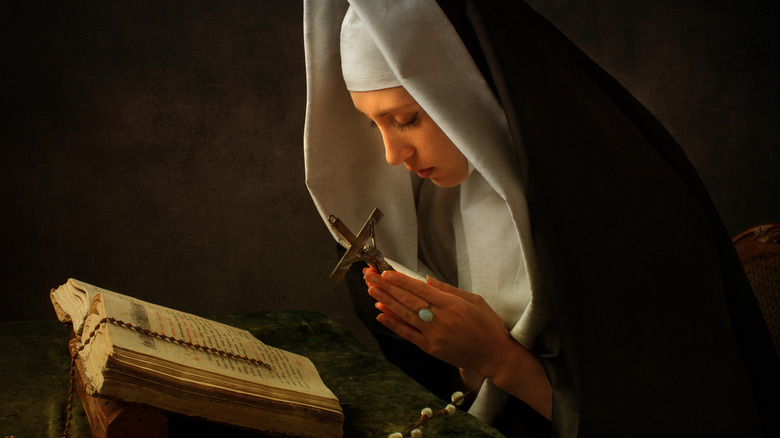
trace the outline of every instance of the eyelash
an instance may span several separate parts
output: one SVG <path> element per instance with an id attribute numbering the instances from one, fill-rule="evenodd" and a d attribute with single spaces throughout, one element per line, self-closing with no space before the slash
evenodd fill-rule
<path id="1" fill-rule="evenodd" d="M 401 132 L 407 131 L 416 125 L 418 118 L 419 113 L 415 112 L 409 120 L 408 122 L 404 123 L 395 122 L 395 127 Z M 377 123 L 372 120 L 368 123 L 370 128 L 377 128 Z"/>
<path id="2" fill-rule="evenodd" d="M 413 116 L 410 118 L 408 122 L 404 123 L 400 123 L 396 122 L 396 128 L 400 131 L 402 132 L 407 131 L 413 127 L 416 123 L 418 120 L 418 112 L 415 112 Z"/>

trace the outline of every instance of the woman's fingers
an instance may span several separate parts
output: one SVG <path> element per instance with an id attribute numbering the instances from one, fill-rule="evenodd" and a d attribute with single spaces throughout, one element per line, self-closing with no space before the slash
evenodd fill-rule
<path id="1" fill-rule="evenodd" d="M 448 294 L 429 285 L 424 282 L 395 271 L 386 271 L 380 275 L 374 272 L 369 272 L 364 276 L 367 282 L 386 291 L 414 311 L 432 305 L 436 307 L 446 307 L 446 303 L 451 297 L 447 297 Z"/>
<path id="2" fill-rule="evenodd" d="M 418 330 L 416 328 L 405 323 L 392 314 L 392 312 L 380 303 L 377 303 L 377 308 L 384 313 L 378 315 L 377 320 L 379 322 L 392 331 L 416 345 L 425 350 L 427 343 L 425 336 Z"/>
<path id="3" fill-rule="evenodd" d="M 501 319 L 480 296 L 453 287 L 430 279 L 426 283 L 395 272 L 386 272 L 381 276 L 374 272 L 367 272 L 366 281 L 370 284 L 369 293 L 377 302 L 375 307 L 383 313 L 376 318 L 381 324 L 420 347 L 424 351 L 449 363 L 464 368 L 478 370 L 483 366 L 486 357 L 496 357 L 506 346 L 504 342 L 505 338 L 512 339 Z M 433 319 L 428 322 L 423 321 L 417 311 L 428 306 L 430 302 Z"/>
<path id="4" fill-rule="evenodd" d="M 383 311 L 387 309 L 391 312 L 395 318 L 413 327 L 418 328 L 421 323 L 425 323 L 418 317 L 417 311 L 421 308 L 427 307 L 427 303 L 419 304 L 409 304 L 401 302 L 393 295 L 378 287 L 373 286 L 368 289 L 368 294 L 378 301 L 377 308 Z"/>
<path id="5" fill-rule="evenodd" d="M 364 268 L 362 272 L 363 272 L 364 281 L 366 282 L 367 287 L 370 287 L 374 285 L 368 281 L 367 277 L 369 273 L 375 273 L 378 275 L 377 271 L 375 270 L 371 267 L 368 267 Z"/>
<path id="6" fill-rule="evenodd" d="M 373 287 L 385 293 L 404 306 L 415 313 L 421 308 L 425 308 L 432 304 L 436 305 L 425 298 L 424 293 L 420 294 L 420 287 L 431 288 L 425 284 L 421 282 L 399 274 L 400 275 L 412 281 L 402 283 L 398 282 L 394 282 L 385 277 L 388 271 L 381 276 L 375 273 L 368 273 L 365 278 L 367 283 Z M 375 298 L 381 301 L 378 297 L 373 297 Z M 388 277 L 394 278 L 392 275 Z M 413 289 L 408 288 L 413 286 Z"/>
<path id="7" fill-rule="evenodd" d="M 454 286 L 442 282 L 430 276 L 426 276 L 426 283 L 440 291 L 448 293 L 459 297 L 465 300 L 474 304 L 478 303 L 480 299 L 478 295 L 458 288 Z"/>
<path id="8" fill-rule="evenodd" d="M 400 335 L 410 340 L 407 336 L 420 337 L 418 326 L 424 323 L 419 317 L 417 311 L 422 308 L 427 308 L 430 304 L 416 295 L 394 285 L 384 279 L 374 270 L 366 267 L 363 271 L 369 295 L 377 301 L 376 307 L 389 318 L 381 316 L 377 319 L 386 326 Z M 395 330 L 400 324 L 408 329 L 400 328 L 400 332 Z"/>

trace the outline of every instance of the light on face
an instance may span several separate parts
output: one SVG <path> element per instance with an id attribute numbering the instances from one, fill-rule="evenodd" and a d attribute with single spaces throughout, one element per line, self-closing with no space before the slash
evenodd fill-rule
<path id="1" fill-rule="evenodd" d="M 447 136 L 403 87 L 396 87 L 387 89 L 359 92 L 351 92 L 352 99 L 356 108 L 367 116 L 376 127 L 380 129 L 385 147 L 386 161 L 392 165 L 405 164 L 408 169 L 423 178 L 429 178 L 436 184 L 443 187 L 451 187 L 459 184 L 468 176 L 468 166 L 466 158 Z"/>

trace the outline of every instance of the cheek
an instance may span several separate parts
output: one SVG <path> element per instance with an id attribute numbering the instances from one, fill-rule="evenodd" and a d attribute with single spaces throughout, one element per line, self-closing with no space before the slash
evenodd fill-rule
<path id="1" fill-rule="evenodd" d="M 464 174 L 467 173 L 468 165 L 468 161 L 459 149 L 447 138 L 446 149 L 446 154 L 449 166 L 453 168 L 463 172 Z"/>
<path id="2" fill-rule="evenodd" d="M 445 172 L 442 178 L 441 185 L 449 187 L 458 185 L 466 179 L 468 175 L 468 162 L 465 156 L 447 138 L 444 147 L 440 148 L 438 152 L 440 159 L 439 163 L 441 170 Z"/>
<path id="3" fill-rule="evenodd" d="M 449 141 L 450 146 L 449 150 L 451 171 L 454 178 L 458 180 L 458 184 L 464 180 L 468 175 L 468 161 L 461 151 Z"/>
<path id="4" fill-rule="evenodd" d="M 463 176 L 464 180 L 467 175 L 468 177 L 469 170 L 469 166 L 468 161 L 465 157 L 465 156 L 461 154 L 461 166 L 461 172 Z"/>

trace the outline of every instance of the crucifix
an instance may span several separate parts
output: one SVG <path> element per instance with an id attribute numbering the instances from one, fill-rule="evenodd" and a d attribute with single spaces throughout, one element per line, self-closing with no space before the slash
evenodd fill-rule
<path id="1" fill-rule="evenodd" d="M 330 280 L 337 284 L 341 282 L 349 268 L 354 263 L 363 260 L 380 273 L 389 270 L 394 270 L 390 264 L 385 260 L 375 243 L 374 228 L 383 215 L 379 209 L 375 208 L 356 237 L 341 220 L 331 214 L 328 219 L 334 229 L 348 242 L 350 246 L 337 265 L 330 276 Z"/>

